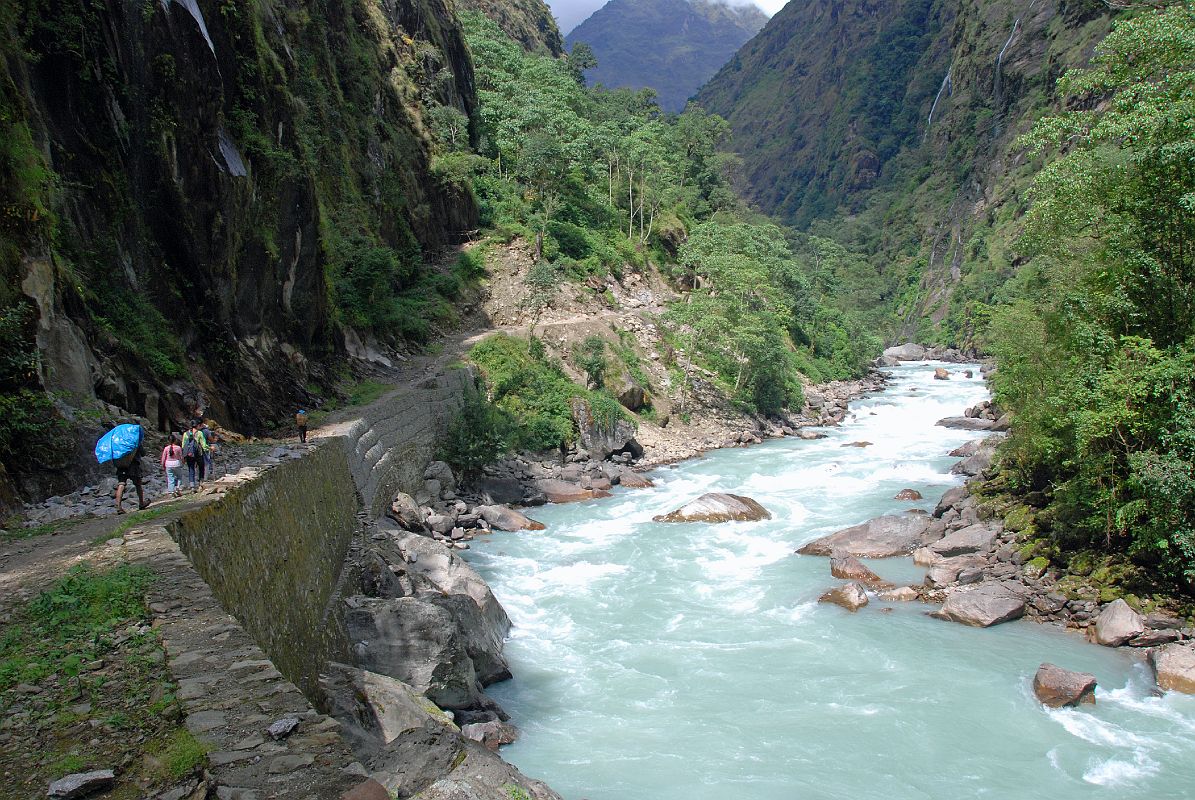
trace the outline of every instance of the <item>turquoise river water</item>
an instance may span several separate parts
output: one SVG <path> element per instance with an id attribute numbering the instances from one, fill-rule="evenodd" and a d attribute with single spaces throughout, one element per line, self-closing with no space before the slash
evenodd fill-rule
<path id="1" fill-rule="evenodd" d="M 527 774 L 544 780 L 569 800 L 748 800 L 1012 798 L 1195 798 L 1195 696 L 1153 696 L 1148 668 L 1136 653 L 1093 646 L 1074 634 L 1023 620 L 982 630 L 928 618 L 926 605 L 873 602 L 856 614 L 815 601 L 834 581 L 825 558 L 793 555 L 796 548 L 819 535 L 880 515 L 916 506 L 929 509 L 952 484 L 950 450 L 975 435 L 933 425 L 987 396 L 978 374 L 968 381 L 954 364 L 950 382 L 932 380 L 933 363 L 897 367 L 890 390 L 852 404 L 853 417 L 819 441 L 779 440 L 746 449 L 725 450 L 652 474 L 657 486 L 596 501 L 533 510 L 547 532 L 502 533 L 476 542 L 466 556 L 488 581 L 516 624 L 506 649 L 515 678 L 489 689 L 523 734 L 503 755 Z M 774 514 L 770 521 L 716 525 L 653 524 L 652 518 L 714 489 L 753 496 Z M 1098 676 L 1097 705 L 1050 711 L 1033 700 L 1031 678 L 1043 660 Z M 925 572 L 904 558 L 869 563 L 880 574 L 894 581 L 920 581 Z M 914 504 L 891 499 L 903 487 L 919 489 L 926 499 Z M 875 443 L 867 448 L 842 447 L 859 439 Z"/>

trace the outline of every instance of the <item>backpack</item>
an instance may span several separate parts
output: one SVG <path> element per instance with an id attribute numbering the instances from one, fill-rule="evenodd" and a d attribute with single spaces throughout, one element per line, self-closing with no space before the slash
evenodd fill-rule
<path id="1" fill-rule="evenodd" d="M 202 434 L 188 433 L 185 437 L 185 441 L 183 449 L 183 454 L 185 458 L 194 458 L 199 457 L 202 453 L 202 449 L 199 438 Z"/>
<path id="2" fill-rule="evenodd" d="M 306 413 L 299 413 L 295 415 L 296 424 L 300 426 L 306 426 L 308 419 Z"/>

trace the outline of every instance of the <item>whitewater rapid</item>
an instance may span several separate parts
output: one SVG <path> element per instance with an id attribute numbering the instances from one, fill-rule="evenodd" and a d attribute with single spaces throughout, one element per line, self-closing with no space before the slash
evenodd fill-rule
<path id="1" fill-rule="evenodd" d="M 1195 696 L 1154 696 L 1149 671 L 1138 653 L 1092 646 L 1073 634 L 1023 621 L 980 630 L 925 617 L 926 605 L 874 602 L 855 614 L 815 601 L 834 581 L 825 558 L 793 555 L 803 542 L 881 514 L 931 508 L 944 491 L 959 482 L 945 453 L 976 435 L 933 425 L 988 396 L 976 367 L 970 380 L 953 364 L 951 381 L 934 381 L 932 362 L 896 367 L 889 390 L 852 404 L 850 417 L 820 441 L 776 440 L 752 448 L 725 450 L 652 474 L 655 489 L 623 491 L 603 500 L 533 510 L 546 532 L 503 533 L 475 541 L 466 556 L 488 581 L 515 623 L 507 649 L 514 679 L 488 689 L 522 731 L 521 741 L 503 750 L 504 757 L 572 800 L 785 800 L 825 798 L 1190 798 L 1195 786 Z M 773 512 L 770 521 L 716 525 L 659 524 L 651 519 L 713 489 L 749 495 Z M 1029 683 L 1041 661 L 1097 675 L 1096 706 L 1051 711 L 1036 703 Z M 921 581 L 925 571 L 899 559 L 868 562 L 880 575 L 897 582 Z M 902 488 L 918 489 L 926 499 L 915 504 L 891 499 Z"/>

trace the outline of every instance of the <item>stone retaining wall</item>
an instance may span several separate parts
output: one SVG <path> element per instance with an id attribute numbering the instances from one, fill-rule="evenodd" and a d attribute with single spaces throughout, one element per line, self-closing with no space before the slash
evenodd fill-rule
<path id="1" fill-rule="evenodd" d="M 311 697 L 318 684 L 318 674 L 330 658 L 344 660 L 347 644 L 345 635 L 326 610 L 338 583 L 345 555 L 357 526 L 358 497 L 344 449 L 328 441 L 298 457 L 287 460 L 230 489 L 224 498 L 184 515 L 171 527 L 180 547 L 227 611 L 235 616 L 285 676 Z"/>

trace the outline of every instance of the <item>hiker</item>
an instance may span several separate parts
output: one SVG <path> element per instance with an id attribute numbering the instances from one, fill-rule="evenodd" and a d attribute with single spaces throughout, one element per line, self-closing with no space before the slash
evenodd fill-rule
<path id="1" fill-rule="evenodd" d="M 182 446 L 183 458 L 187 466 L 190 489 L 196 493 L 205 479 L 206 471 L 206 461 L 205 457 L 208 447 L 206 440 L 200 428 L 201 422 L 193 419 L 190 429 L 182 436 Z M 198 472 L 198 481 L 195 479 Z"/>
<path id="2" fill-rule="evenodd" d="M 298 429 L 300 443 L 306 443 L 307 425 L 308 420 L 306 410 L 299 409 L 295 415 L 295 422 Z"/>
<path id="3" fill-rule="evenodd" d="M 217 449 L 216 444 L 218 440 L 217 434 L 204 422 L 199 430 L 203 434 L 207 447 L 205 454 L 205 473 L 208 480 L 215 479 L 213 461 Z"/>
<path id="4" fill-rule="evenodd" d="M 113 459 L 113 463 L 116 469 L 117 484 L 115 488 L 115 502 L 117 514 L 124 514 L 123 499 L 127 481 L 132 479 L 138 498 L 138 509 L 144 509 L 149 505 L 145 499 L 142 478 L 141 459 L 144 455 L 141 443 L 143 437 L 138 437 L 136 447 L 118 458 Z"/>
<path id="5" fill-rule="evenodd" d="M 160 462 L 166 477 L 167 491 L 175 497 L 182 496 L 181 485 L 183 473 L 183 454 L 180 435 L 176 432 L 171 432 L 169 441 L 161 453 Z"/>

